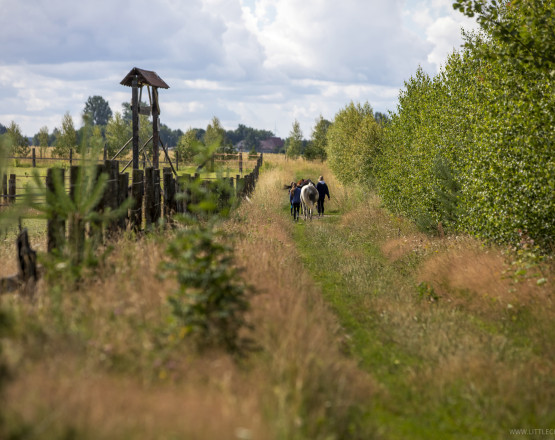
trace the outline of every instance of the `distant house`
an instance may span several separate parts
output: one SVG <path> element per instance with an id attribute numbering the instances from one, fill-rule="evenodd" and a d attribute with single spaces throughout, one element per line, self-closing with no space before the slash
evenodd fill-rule
<path id="1" fill-rule="evenodd" d="M 284 142 L 281 138 L 277 137 L 270 137 L 270 138 L 260 141 L 260 146 L 259 148 L 261 153 L 269 153 L 278 152 L 284 146 Z"/>

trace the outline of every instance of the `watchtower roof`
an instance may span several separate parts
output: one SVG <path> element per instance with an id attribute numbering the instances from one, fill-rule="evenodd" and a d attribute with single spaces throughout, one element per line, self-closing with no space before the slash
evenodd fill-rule
<path id="1" fill-rule="evenodd" d="M 139 76 L 138 77 L 138 85 L 141 86 L 148 85 L 154 87 L 168 89 L 169 87 L 158 75 L 156 72 L 142 69 L 135 67 L 124 77 L 120 84 L 131 87 L 135 75 Z"/>

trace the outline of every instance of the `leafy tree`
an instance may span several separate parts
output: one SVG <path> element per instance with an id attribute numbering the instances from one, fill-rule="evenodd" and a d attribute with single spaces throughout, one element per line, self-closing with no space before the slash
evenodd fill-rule
<path id="1" fill-rule="evenodd" d="M 92 131 L 90 140 L 90 144 L 95 146 L 96 149 L 102 150 L 104 143 L 104 137 L 103 137 L 101 128 L 97 125 L 92 126 Z"/>
<path id="2" fill-rule="evenodd" d="M 486 33 L 465 35 L 465 50 L 450 56 L 446 65 L 439 74 L 431 78 L 419 70 L 400 93 L 398 109 L 385 128 L 385 137 L 378 163 L 379 190 L 385 205 L 394 211 L 408 216 L 427 229 L 440 221 L 454 230 L 461 230 L 498 243 L 511 243 L 518 246 L 524 233 L 544 252 L 553 252 L 555 206 L 554 193 L 555 157 L 553 145 L 555 125 L 555 94 L 551 72 L 535 66 L 523 68 L 529 61 L 520 62 L 506 56 L 512 43 L 492 37 L 490 29 Z M 493 56 L 484 57 L 487 52 Z"/>
<path id="3" fill-rule="evenodd" d="M 4 134 L 7 130 L 7 129 L 4 125 L 0 123 L 0 135 Z"/>
<path id="4" fill-rule="evenodd" d="M 112 157 L 132 136 L 130 123 L 125 121 L 120 112 L 115 112 L 112 118 L 110 118 L 106 127 L 106 143 L 108 154 Z"/>
<path id="5" fill-rule="evenodd" d="M 301 155 L 302 151 L 303 141 L 303 136 L 300 124 L 296 119 L 292 125 L 292 129 L 287 140 L 287 148 L 286 153 L 287 157 L 293 158 L 297 158 Z"/>
<path id="6" fill-rule="evenodd" d="M 219 143 L 220 147 L 218 151 L 222 153 L 230 153 L 234 151 L 231 143 L 227 137 L 225 129 L 221 125 L 220 121 L 217 117 L 213 117 L 212 121 L 208 125 L 206 131 L 204 135 L 204 145 L 211 145 L 215 143 Z"/>
<path id="7" fill-rule="evenodd" d="M 85 104 L 84 113 L 90 117 L 92 125 L 98 125 L 105 126 L 108 122 L 112 115 L 112 111 L 109 106 L 108 102 L 100 96 L 93 96 L 89 97 Z"/>
<path id="8" fill-rule="evenodd" d="M 197 137 L 197 129 L 190 128 L 179 139 L 177 147 L 177 151 L 179 152 L 180 158 L 183 162 L 188 163 L 192 162 L 197 152 L 200 142 Z"/>
<path id="9" fill-rule="evenodd" d="M 41 156 L 44 157 L 45 155 L 47 147 L 48 149 L 49 134 L 47 126 L 43 126 L 39 131 L 37 137 L 39 148 L 40 146 Z"/>
<path id="10" fill-rule="evenodd" d="M 25 157 L 30 153 L 29 143 L 28 139 L 22 135 L 21 130 L 18 124 L 12 121 L 7 128 L 6 134 L 10 137 L 13 153 L 19 156 Z"/>
<path id="11" fill-rule="evenodd" d="M 555 4 L 554 0 L 515 0 L 508 2 L 504 0 L 456 0 L 453 7 L 470 17 L 476 16 L 478 22 L 482 28 L 494 42 L 495 50 L 482 52 L 494 58 L 503 58 L 508 61 L 522 65 L 527 68 L 534 68 L 549 72 L 555 71 L 555 22 L 553 18 Z"/>
<path id="12" fill-rule="evenodd" d="M 124 102 L 120 105 L 122 105 L 123 111 L 122 116 L 125 121 L 132 122 L 132 114 L 131 103 L 129 102 Z M 140 101 L 139 105 L 142 107 L 147 106 L 147 103 L 143 101 Z"/>
<path id="13" fill-rule="evenodd" d="M 50 146 L 54 146 L 60 134 L 60 132 L 59 128 L 55 127 L 52 132 L 52 133 L 49 134 L 48 145 Z"/>
<path id="14" fill-rule="evenodd" d="M 64 116 L 62 120 L 62 126 L 56 141 L 56 145 L 53 153 L 59 157 L 68 157 L 70 149 L 75 148 L 77 141 L 76 129 L 75 131 L 73 120 L 68 111 Z"/>
<path id="15" fill-rule="evenodd" d="M 322 115 L 320 115 L 316 122 L 315 126 L 312 133 L 312 139 L 305 150 L 304 154 L 305 158 L 312 160 L 319 159 L 323 161 L 327 158 L 326 147 L 327 149 L 327 134 L 328 130 L 331 125 L 330 121 L 324 119 Z"/>
<path id="16" fill-rule="evenodd" d="M 357 181 L 368 182 L 372 181 L 374 162 L 378 154 L 382 137 L 382 130 L 379 124 L 374 120 L 372 108 L 368 102 L 363 105 L 351 103 L 337 113 L 334 120 L 327 133 L 327 152 L 328 162 L 335 175 L 342 181 L 346 183 Z"/>
<path id="17" fill-rule="evenodd" d="M 256 150 L 258 148 L 261 140 L 267 139 L 273 136 L 273 132 L 266 130 L 261 130 L 248 127 L 240 123 L 236 129 L 232 131 L 227 131 L 227 136 L 231 143 L 235 145 L 241 141 L 244 141 L 245 147 L 243 148 L 247 151 L 252 150 L 253 146 Z"/>

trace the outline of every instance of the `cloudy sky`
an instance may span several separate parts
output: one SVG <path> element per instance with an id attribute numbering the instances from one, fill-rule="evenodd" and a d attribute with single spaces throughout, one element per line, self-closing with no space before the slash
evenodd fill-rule
<path id="1" fill-rule="evenodd" d="M 161 121 L 172 128 L 204 127 L 216 115 L 226 129 L 235 129 L 238 124 L 275 131 L 281 137 L 288 136 L 294 119 L 299 120 L 305 137 L 309 139 L 316 118 L 320 115 L 329 120 L 350 101 L 370 103 L 375 111 L 395 110 L 399 90 L 419 65 L 430 74 L 436 73 L 448 54 L 461 44 L 460 29 L 475 26 L 471 21 L 451 8 L 452 0 L 75 0 L 0 0 L 0 123 L 7 125 L 13 120 L 19 124 L 24 134 L 32 136 L 45 124 L 50 131 L 60 126 L 63 114 L 69 111 L 78 127 L 85 102 L 89 96 L 102 95 L 114 111 L 121 111 L 121 103 L 131 99 L 131 89 L 118 84 L 133 66 L 156 71 L 169 85 L 171 89 L 160 91 Z"/>

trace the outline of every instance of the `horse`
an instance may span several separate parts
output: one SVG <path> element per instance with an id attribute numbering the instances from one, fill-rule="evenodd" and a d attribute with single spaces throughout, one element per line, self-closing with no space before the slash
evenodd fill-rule
<path id="1" fill-rule="evenodd" d="M 303 208 L 305 221 L 308 217 L 312 221 L 312 214 L 314 207 L 315 203 L 317 203 L 319 196 L 319 194 L 314 185 L 309 178 L 305 183 L 301 190 L 301 204 Z"/>

